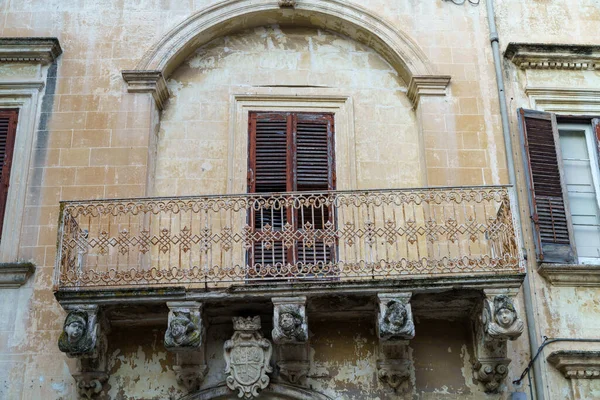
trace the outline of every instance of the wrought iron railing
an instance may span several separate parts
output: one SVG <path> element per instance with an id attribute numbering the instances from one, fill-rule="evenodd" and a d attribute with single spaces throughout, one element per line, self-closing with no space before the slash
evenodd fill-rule
<path id="1" fill-rule="evenodd" d="M 340 281 L 449 275 L 508 274 L 521 271 L 521 260 L 511 206 L 512 188 L 504 186 L 344 191 L 311 193 L 253 194 L 168 198 L 152 198 L 62 202 L 55 284 L 56 289 L 76 288 L 181 285 L 189 287 L 220 287 L 261 282 L 284 283 L 307 281 Z"/>

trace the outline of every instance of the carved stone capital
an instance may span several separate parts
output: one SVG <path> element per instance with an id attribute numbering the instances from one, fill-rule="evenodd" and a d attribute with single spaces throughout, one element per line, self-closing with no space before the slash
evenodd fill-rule
<path id="1" fill-rule="evenodd" d="M 510 363 L 510 359 L 503 359 L 496 358 L 487 360 L 483 359 L 476 362 L 474 366 L 474 378 L 483 384 L 486 392 L 493 393 L 497 392 L 500 385 L 506 377 L 508 373 L 508 366 Z"/>
<path id="2" fill-rule="evenodd" d="M 307 360 L 294 360 L 292 361 L 280 361 L 276 364 L 278 365 L 280 374 L 286 378 L 286 380 L 295 385 L 299 384 L 301 380 L 307 376 L 310 368 L 310 362 Z"/>
<path id="3" fill-rule="evenodd" d="M 411 307 L 410 304 L 411 293 L 392 293 L 390 294 L 378 294 L 379 308 L 377 323 L 377 330 L 379 338 L 384 341 L 405 340 L 414 338 L 415 331 Z"/>
<path id="4" fill-rule="evenodd" d="M 275 344 L 297 343 L 305 343 L 308 339 L 308 329 L 306 313 L 306 297 L 302 296 L 300 297 L 284 297 L 273 298 L 274 310 L 272 337 Z"/>
<path id="5" fill-rule="evenodd" d="M 199 390 L 202 382 L 208 371 L 207 365 L 202 364 L 192 365 L 175 365 L 173 369 L 176 375 L 177 383 L 184 387 L 185 387 L 188 392 Z"/>
<path id="6" fill-rule="evenodd" d="M 182 302 L 166 302 L 169 309 L 168 326 L 164 337 L 165 348 L 170 351 L 176 353 L 176 365 L 172 366 L 176 374 L 178 383 L 190 391 L 198 390 L 208 370 L 206 363 L 205 356 L 206 329 L 202 319 L 202 313 L 203 303 L 192 301 L 184 301 Z"/>
<path id="7" fill-rule="evenodd" d="M 473 366 L 474 378 L 484 384 L 486 392 L 492 393 L 497 392 L 508 372 L 508 366 L 511 360 L 507 358 L 507 340 L 515 340 L 523 333 L 524 325 L 519 316 L 514 304 L 515 290 L 507 290 L 495 289 L 493 290 L 485 290 L 485 297 L 473 315 L 475 356 Z"/>
<path id="8" fill-rule="evenodd" d="M 392 389 L 396 390 L 406 381 L 410 378 L 410 373 L 412 366 L 411 360 L 406 359 L 391 359 L 387 360 L 378 360 L 377 362 L 378 378 L 382 381 L 389 385 Z"/>
<path id="9" fill-rule="evenodd" d="M 161 71 L 131 70 L 124 70 L 122 73 L 123 78 L 127 83 L 127 89 L 129 93 L 151 93 L 159 110 L 163 109 L 170 95 L 166 82 Z"/>
<path id="10" fill-rule="evenodd" d="M 547 361 L 562 373 L 566 379 L 600 379 L 600 351 L 561 350 L 553 352 L 547 357 Z"/>
<path id="11" fill-rule="evenodd" d="M 73 374 L 76 384 L 77 391 L 80 396 L 87 399 L 92 399 L 102 391 L 103 386 L 107 381 L 109 377 L 107 373 L 101 372 L 83 372 L 74 374 Z"/>
<path id="12" fill-rule="evenodd" d="M 197 351 L 201 348 L 205 337 L 205 328 L 202 321 L 202 303 L 196 302 L 167 302 L 169 308 L 168 325 L 164 338 L 165 346 L 168 350 L 176 352 Z"/>
<path id="13" fill-rule="evenodd" d="M 268 375 L 272 370 L 270 363 L 272 352 L 272 343 L 264 337 L 261 331 L 261 322 L 259 316 L 245 318 L 241 317 L 233 317 L 234 334 L 231 339 L 226 341 L 224 345 L 224 356 L 226 363 L 226 384 L 232 391 L 238 391 L 238 398 L 251 399 L 258 397 L 260 391 L 264 389 L 269 385 L 270 379 Z"/>
<path id="14" fill-rule="evenodd" d="M 442 75 L 426 75 L 420 76 L 416 75 L 411 78 L 408 89 L 407 95 L 413 106 L 415 109 L 417 107 L 422 96 L 445 96 L 447 93 L 447 88 L 450 82 L 451 78 L 450 76 Z"/>

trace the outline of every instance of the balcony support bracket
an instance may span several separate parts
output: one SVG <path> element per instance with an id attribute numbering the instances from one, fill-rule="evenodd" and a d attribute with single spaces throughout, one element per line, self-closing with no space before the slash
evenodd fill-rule
<path id="1" fill-rule="evenodd" d="M 92 399 L 102 392 L 104 385 L 108 379 L 107 358 L 107 335 L 109 330 L 108 323 L 101 313 L 98 305 L 92 304 L 72 304 L 64 307 L 68 313 L 63 324 L 63 331 L 59 338 L 58 345 L 60 350 L 66 353 L 68 357 L 77 359 L 77 371 L 71 374 L 75 380 L 78 393 L 82 398 Z"/>
<path id="2" fill-rule="evenodd" d="M 517 293 L 517 289 L 484 289 L 485 297 L 473 315 L 475 359 L 473 364 L 474 378 L 485 386 L 485 391 L 489 393 L 496 393 L 508 373 L 508 366 L 511 360 L 507 358 L 507 341 L 516 339 L 522 334 L 524 327 L 523 321 L 520 319 L 514 304 L 514 299 Z"/>
<path id="3" fill-rule="evenodd" d="M 293 384 L 298 384 L 305 378 L 309 371 L 310 367 L 309 357 L 308 324 L 306 313 L 306 296 L 299 296 L 297 297 L 276 297 L 272 298 L 274 309 L 272 337 L 276 345 L 277 365 L 279 369 L 279 373 L 289 382 Z"/>
<path id="4" fill-rule="evenodd" d="M 380 380 L 387 384 L 396 392 L 402 384 L 410 379 L 412 367 L 408 349 L 409 345 L 409 340 L 414 338 L 415 330 L 410 301 L 412 295 L 410 291 L 400 293 L 382 293 L 378 294 L 379 307 L 376 324 L 379 341 L 379 351 L 380 357 L 377 362 L 378 376 Z"/>
<path id="5" fill-rule="evenodd" d="M 169 309 L 168 325 L 165 335 L 164 341 L 166 349 L 171 352 L 175 353 L 176 359 L 176 365 L 173 366 L 179 384 L 183 386 L 190 392 L 198 390 L 208 370 L 205 358 L 206 336 L 206 328 L 203 322 L 202 314 L 203 304 L 195 301 L 180 301 L 176 302 L 166 302 Z"/>

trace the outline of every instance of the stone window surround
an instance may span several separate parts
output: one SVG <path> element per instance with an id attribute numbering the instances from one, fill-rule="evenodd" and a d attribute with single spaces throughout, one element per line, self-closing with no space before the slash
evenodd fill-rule
<path id="1" fill-rule="evenodd" d="M 561 114 L 580 115 L 600 115 L 600 90 L 594 89 L 581 89 L 550 87 L 525 87 L 525 93 L 529 98 L 531 107 L 536 110 Z M 578 286 L 593 287 L 600 287 L 600 266 L 596 265 L 570 264 L 558 264 L 542 263 L 537 271 L 553 286 L 563 286 L 574 287 Z"/>
<path id="2" fill-rule="evenodd" d="M 330 112 L 334 114 L 337 185 L 339 190 L 351 190 L 357 188 L 357 182 L 355 148 L 354 115 L 352 97 L 345 95 L 296 95 L 284 94 L 282 89 L 280 94 L 274 93 L 271 87 L 266 95 L 259 92 L 252 94 L 240 94 L 231 96 L 231 107 L 229 128 L 228 161 L 227 193 L 241 193 L 246 192 L 247 162 L 248 146 L 248 111 L 259 111 Z M 340 166 L 348 166 L 344 169 Z"/>
<path id="3" fill-rule="evenodd" d="M 0 287 L 18 287 L 25 283 L 28 277 L 33 272 L 33 265 L 28 262 L 18 262 L 21 231 L 25 207 L 28 176 L 36 128 L 39 122 L 42 101 L 46 81 L 47 67 L 63 52 L 57 38 L 0 38 L 0 63 L 4 64 L 17 63 L 25 63 L 37 65 L 39 71 L 36 77 L 19 79 L 9 79 L 4 76 L 0 77 L 0 108 L 15 108 L 19 110 L 12 169 L 10 179 L 10 187 L 6 205 L 5 221 L 0 244 Z"/>

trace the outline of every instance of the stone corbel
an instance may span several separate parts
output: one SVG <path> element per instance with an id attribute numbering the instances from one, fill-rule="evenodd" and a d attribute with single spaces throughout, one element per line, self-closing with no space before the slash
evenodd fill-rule
<path id="1" fill-rule="evenodd" d="M 298 384 L 308 373 L 310 366 L 309 360 L 308 335 L 308 323 L 306 313 L 306 297 L 300 296 L 298 297 L 282 297 L 272 298 L 274 309 L 272 337 L 276 345 L 277 355 L 277 364 L 280 374 L 286 378 L 291 384 Z"/>
<path id="2" fill-rule="evenodd" d="M 185 301 L 181 302 L 166 302 L 169 309 L 168 325 L 164 339 L 165 346 L 168 351 L 175 353 L 176 359 L 176 364 L 173 368 L 176 374 L 178 383 L 185 387 L 189 391 L 198 390 L 206 374 L 208 369 L 205 358 L 205 352 L 206 330 L 202 320 L 202 303 L 193 301 Z"/>
<path id="3" fill-rule="evenodd" d="M 413 106 L 413 108 L 417 108 L 420 100 L 421 96 L 445 96 L 447 93 L 447 88 L 450 82 L 451 78 L 450 76 L 442 75 L 424 75 L 420 76 L 418 75 L 412 77 L 409 85 L 407 95 Z"/>
<path id="4" fill-rule="evenodd" d="M 474 378 L 485 386 L 485 391 L 489 393 L 497 392 L 500 385 L 508 374 L 508 366 L 511 360 L 507 358 L 507 340 L 515 340 L 522 334 L 524 327 L 523 321 L 519 317 L 514 304 L 514 298 L 517 294 L 515 290 L 484 290 L 485 296 L 481 304 L 477 309 L 473 318 L 475 331 L 474 336 L 475 343 Z"/>
<path id="5" fill-rule="evenodd" d="M 161 71 L 131 70 L 124 70 L 122 73 L 123 78 L 127 83 L 127 89 L 129 93 L 151 93 L 158 109 L 162 111 L 170 95 L 166 82 Z"/>
<path id="6" fill-rule="evenodd" d="M 379 307 L 376 326 L 379 339 L 379 346 L 380 358 L 377 362 L 378 378 L 389 385 L 395 391 L 406 381 L 410 378 L 410 373 L 412 365 L 408 352 L 409 340 L 414 338 L 415 330 L 410 301 L 412 294 L 408 293 L 386 293 L 378 294 Z"/>
<path id="7" fill-rule="evenodd" d="M 75 380 L 78 393 L 82 398 L 91 399 L 102 392 L 103 386 L 108 379 L 107 360 L 106 361 L 108 324 L 101 316 L 98 305 L 83 304 L 64 306 L 68 313 L 63 326 L 63 331 L 59 337 L 58 346 L 61 351 L 66 353 L 68 357 L 77 358 L 77 371 L 72 374 Z"/>

